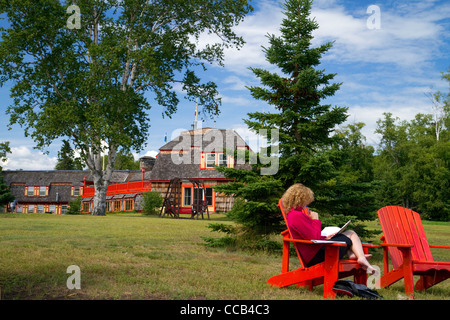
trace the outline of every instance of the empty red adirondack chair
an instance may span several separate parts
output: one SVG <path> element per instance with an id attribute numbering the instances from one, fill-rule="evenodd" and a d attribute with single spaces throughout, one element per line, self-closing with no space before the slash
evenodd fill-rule
<path id="1" fill-rule="evenodd" d="M 449 250 L 450 246 L 437 246 L 429 245 L 423 227 L 419 214 L 409 209 L 397 206 L 387 206 L 382 208 L 377 212 L 383 233 L 381 246 L 383 247 L 384 267 L 384 273 L 380 280 L 381 287 L 386 287 L 391 285 L 404 277 L 405 289 L 405 293 L 412 295 L 414 292 L 414 284 L 413 275 L 421 275 L 415 286 L 415 290 L 424 290 L 450 277 L 450 262 L 438 262 L 433 260 L 430 248 L 445 248 Z M 393 269 L 389 271 L 389 255 L 391 257 Z"/>
<path id="2" fill-rule="evenodd" d="M 324 284 L 323 293 L 323 298 L 334 298 L 335 294 L 332 289 L 334 283 L 339 279 L 354 275 L 354 283 L 366 284 L 367 280 L 367 272 L 354 260 L 339 260 L 339 247 L 347 245 L 344 243 L 335 243 L 331 242 L 326 244 L 325 255 L 325 261 L 310 267 L 306 267 L 302 260 L 301 256 L 294 244 L 301 267 L 295 270 L 289 271 L 289 254 L 290 244 L 295 242 L 321 246 L 325 244 L 321 243 L 315 243 L 310 240 L 301 240 L 293 239 L 291 235 L 284 210 L 280 199 L 278 205 L 282 213 L 285 222 L 288 228 L 282 232 L 283 240 L 282 273 L 271 277 L 267 282 L 273 286 L 282 287 L 286 287 L 291 285 L 304 286 L 312 290 L 314 286 Z M 375 245 L 364 245 L 364 252 L 368 253 L 368 247 L 378 247 Z"/>

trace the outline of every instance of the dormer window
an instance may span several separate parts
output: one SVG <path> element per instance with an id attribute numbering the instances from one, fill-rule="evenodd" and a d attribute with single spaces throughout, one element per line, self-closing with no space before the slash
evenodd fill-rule
<path id="1" fill-rule="evenodd" d="M 39 189 L 39 196 L 46 196 L 46 190 L 47 190 L 46 186 L 40 186 Z"/>
<path id="2" fill-rule="evenodd" d="M 218 163 L 217 165 L 220 167 L 225 166 L 223 167 L 228 167 L 228 161 L 227 156 L 223 153 L 219 153 L 218 155 L 217 153 Z"/>
<path id="3" fill-rule="evenodd" d="M 234 163 L 233 158 L 231 155 L 227 155 L 223 153 L 202 153 L 201 156 L 201 169 L 213 169 L 215 166 L 224 167 L 234 168 Z"/>
<path id="4" fill-rule="evenodd" d="M 36 197 L 38 196 L 43 197 L 48 196 L 48 192 L 49 190 L 48 186 L 26 186 L 25 189 L 25 196 L 31 197 L 36 196 Z"/>
<path id="5" fill-rule="evenodd" d="M 214 167 L 216 164 L 216 154 L 214 153 L 207 153 L 206 156 L 206 168 L 214 168 Z"/>
<path id="6" fill-rule="evenodd" d="M 27 193 L 24 195 L 30 196 L 34 196 L 34 186 L 27 186 L 25 192 Z"/>

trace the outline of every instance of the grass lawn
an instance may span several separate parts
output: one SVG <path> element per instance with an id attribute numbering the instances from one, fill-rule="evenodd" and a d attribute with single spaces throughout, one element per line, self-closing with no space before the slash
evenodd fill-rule
<path id="1" fill-rule="evenodd" d="M 0 287 L 2 299 L 191 299 L 246 299 L 250 300 L 283 299 L 291 300 L 322 299 L 322 286 L 311 292 L 293 287 L 281 289 L 273 288 L 266 284 L 267 279 L 281 271 L 281 254 L 267 254 L 259 252 L 245 252 L 206 248 L 202 236 L 221 236 L 206 227 L 211 222 L 226 221 L 222 215 L 212 215 L 211 220 L 174 219 L 145 216 L 138 214 L 118 214 L 99 217 L 86 215 L 0 214 Z M 450 245 L 450 223 L 432 223 L 424 222 L 430 244 Z M 416 293 L 416 299 L 450 299 L 450 281 L 448 280 L 422 293 Z M 81 289 L 69 290 L 65 283 L 71 275 L 66 272 L 70 265 L 77 265 L 81 271 Z M 377 290 L 386 299 L 405 299 L 402 281 L 389 288 Z M 450 261 L 450 250 L 433 250 L 435 260 Z M 372 263 L 382 268 L 382 258 L 381 249 L 375 249 Z M 379 228 L 376 222 L 371 222 L 370 228 Z M 299 262 L 294 257 L 293 266 Z"/>

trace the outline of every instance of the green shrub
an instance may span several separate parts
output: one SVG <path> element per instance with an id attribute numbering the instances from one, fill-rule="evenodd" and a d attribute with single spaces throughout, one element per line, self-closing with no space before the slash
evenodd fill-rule
<path id="1" fill-rule="evenodd" d="M 65 213 L 68 214 L 81 214 L 81 197 L 79 196 L 74 200 L 69 201 L 68 205 L 69 207 L 67 212 Z"/>
<path id="2" fill-rule="evenodd" d="M 163 205 L 163 197 L 157 192 L 153 191 L 151 192 L 147 192 L 143 194 L 143 207 L 142 207 L 144 216 L 145 215 L 155 215 L 159 214 L 160 207 Z"/>

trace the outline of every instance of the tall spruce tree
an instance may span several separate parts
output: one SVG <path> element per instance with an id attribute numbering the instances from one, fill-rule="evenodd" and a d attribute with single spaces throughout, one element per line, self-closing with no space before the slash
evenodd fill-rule
<path id="1" fill-rule="evenodd" d="M 67 140 L 63 140 L 63 144 L 58 154 L 57 164 L 55 166 L 55 170 L 82 170 L 83 168 L 82 161 L 81 159 L 76 157 L 74 153 L 74 151 L 71 147 L 69 142 Z"/>
<path id="2" fill-rule="evenodd" d="M 366 139 L 361 131 L 365 124 L 360 122 L 360 123 L 349 124 L 339 129 L 337 133 L 340 139 L 337 144 L 325 151 L 332 162 L 336 171 L 334 177 L 327 182 L 323 189 L 328 186 L 328 190 L 321 190 L 322 194 L 327 195 L 319 202 L 324 211 L 333 212 L 333 217 L 339 214 L 347 216 L 351 215 L 356 217 L 361 220 L 370 220 L 376 217 L 375 213 L 378 208 L 375 202 L 375 192 L 378 185 L 374 178 L 373 170 L 374 154 L 374 148 L 370 145 L 366 144 Z M 361 228 L 358 233 L 359 235 L 369 235 L 365 230 L 363 234 Z"/>
<path id="3" fill-rule="evenodd" d="M 313 38 L 312 33 L 318 26 L 317 22 L 310 17 L 312 1 L 300 0 L 287 0 L 284 5 L 285 18 L 280 29 L 282 36 L 268 35 L 270 46 L 264 50 L 267 61 L 279 68 L 281 74 L 258 68 L 250 68 L 260 80 L 262 85 L 249 88 L 253 97 L 275 106 L 276 111 L 271 113 L 256 112 L 248 114 L 249 119 L 244 120 L 250 129 L 260 134 L 266 130 L 267 148 L 261 153 L 270 154 L 279 147 L 279 170 L 272 176 L 258 175 L 258 169 L 265 166 L 261 163 L 255 164 L 252 172 L 240 172 L 236 169 L 218 168 L 226 176 L 235 180 L 232 184 L 215 187 L 216 191 L 234 195 L 244 199 L 246 201 L 238 201 L 229 215 L 233 220 L 259 234 L 267 234 L 278 231 L 282 219 L 276 204 L 283 193 L 292 183 L 301 182 L 312 188 L 315 192 L 336 173 L 329 152 L 323 152 L 338 139 L 339 135 L 332 135 L 335 126 L 346 120 L 346 108 L 334 107 L 320 102 L 333 94 L 340 88 L 340 83 L 331 83 L 336 74 L 326 74 L 324 70 L 318 69 L 320 59 L 333 45 L 329 42 L 314 48 L 311 43 Z M 279 130 L 279 142 L 272 139 L 272 129 Z"/>
<path id="4" fill-rule="evenodd" d="M 250 87 L 251 94 L 255 99 L 262 100 L 274 106 L 277 111 L 270 113 L 258 112 L 248 113 L 250 119 L 245 121 L 249 128 L 254 130 L 267 129 L 268 134 L 269 152 L 271 139 L 270 134 L 270 129 L 279 129 L 279 142 L 280 164 L 277 176 L 282 182 L 285 188 L 296 182 L 301 182 L 315 189 L 324 181 L 329 179 L 333 164 L 319 151 L 331 145 L 336 139 L 338 135 L 332 135 L 333 129 L 347 119 L 346 108 L 322 104 L 322 100 L 335 94 L 341 83 L 331 83 L 336 74 L 327 74 L 325 70 L 319 69 L 320 59 L 332 46 L 332 42 L 328 42 L 317 47 L 312 47 L 313 31 L 318 28 L 318 23 L 310 16 L 311 12 L 312 0 L 287 0 L 284 4 L 284 11 L 285 17 L 282 22 L 280 36 L 268 35 L 270 47 L 263 48 L 267 61 L 279 68 L 281 74 L 258 68 L 251 68 L 255 75 L 260 79 L 262 86 Z"/>

